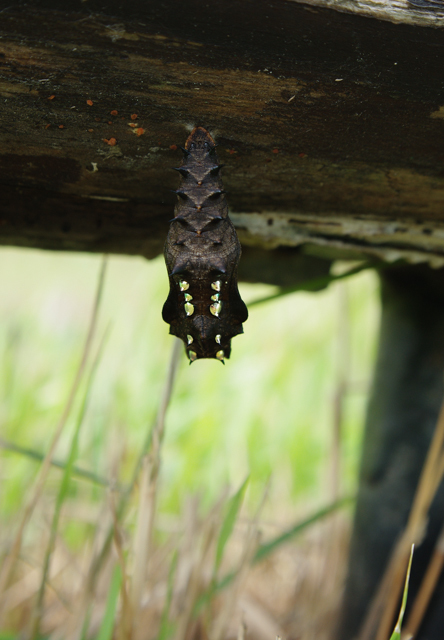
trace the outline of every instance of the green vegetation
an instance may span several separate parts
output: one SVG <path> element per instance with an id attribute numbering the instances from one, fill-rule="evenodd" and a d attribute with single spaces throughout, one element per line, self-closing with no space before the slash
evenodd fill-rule
<path id="1" fill-rule="evenodd" d="M 394 630 L 389 640 L 401 640 L 401 628 L 403 621 L 404 616 L 407 602 L 409 583 L 414 550 L 414 545 L 412 545 L 404 586 L 401 606 L 398 619 Z"/>
<path id="2" fill-rule="evenodd" d="M 59 629 L 69 638 L 111 638 L 117 610 L 116 638 L 138 638 L 134 620 L 151 629 L 149 638 L 188 638 L 197 615 L 214 639 L 224 637 L 236 611 L 236 602 L 254 577 L 256 588 L 272 579 L 261 574 L 264 564 L 253 559 L 278 556 L 310 522 L 319 522 L 318 536 L 331 503 L 354 494 L 366 398 L 373 360 L 378 319 L 377 280 L 373 271 L 365 271 L 316 293 L 295 292 L 251 308 L 244 335 L 234 339 L 231 359 L 224 368 L 216 361 L 201 361 L 189 366 L 181 347 L 178 372 L 158 449 L 141 456 L 158 413 L 174 341 L 159 314 L 169 286 L 163 262 L 111 256 L 88 362 L 66 423 L 57 442 L 53 463 L 24 530 L 17 559 L 8 577 L 0 628 L 13 633 L 33 627 L 33 637 Z M 17 533 L 20 519 L 70 395 L 91 317 L 101 257 L 1 249 L 0 318 L 1 519 L 3 523 L 0 552 L 4 559 Z M 275 294 L 276 288 L 262 285 L 243 285 L 241 293 L 246 302 Z M 335 511 L 334 529 L 339 541 L 347 539 L 343 523 Z M 142 470 L 132 493 L 126 493 L 139 462 Z M 136 569 L 139 558 L 147 559 L 142 571 Z M 326 556 L 339 555 L 325 544 Z M 301 603 L 310 596 L 308 591 L 298 595 Z M 153 602 L 148 613 L 141 601 Z M 315 544 L 307 533 L 306 545 Z"/>

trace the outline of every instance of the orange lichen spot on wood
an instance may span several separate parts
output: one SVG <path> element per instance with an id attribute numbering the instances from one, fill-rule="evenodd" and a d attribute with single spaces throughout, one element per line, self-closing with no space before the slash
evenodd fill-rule
<path id="1" fill-rule="evenodd" d="M 110 146 L 115 146 L 117 144 L 117 140 L 113 137 L 109 139 L 103 139 L 103 143 L 104 142 Z"/>
<path id="2" fill-rule="evenodd" d="M 55 97 L 54 93 L 53 95 L 49 96 L 48 99 L 49 100 L 53 100 Z"/>
<path id="3" fill-rule="evenodd" d="M 88 128 L 88 132 L 92 133 L 94 131 L 91 127 L 89 130 Z"/>
<path id="4" fill-rule="evenodd" d="M 117 110 L 113 110 L 109 113 L 113 116 L 117 116 L 118 115 L 118 111 Z"/>
<path id="5" fill-rule="evenodd" d="M 276 148 L 275 147 L 272 151 L 272 153 L 277 154 L 279 153 L 279 150 Z"/>
<path id="6" fill-rule="evenodd" d="M 145 133 L 145 129 L 141 128 L 138 128 L 134 130 L 134 133 L 138 136 L 140 136 L 144 134 Z"/>
<path id="7" fill-rule="evenodd" d="M 64 127 L 64 125 L 62 124 L 61 125 L 60 124 L 58 128 L 60 129 L 63 129 Z"/>
<path id="8" fill-rule="evenodd" d="M 227 149 L 226 151 L 231 155 L 235 154 L 238 152 L 234 149 Z"/>
<path id="9" fill-rule="evenodd" d="M 88 99 L 86 102 L 88 106 L 93 106 L 93 104 L 94 104 L 92 100 Z"/>
<path id="10" fill-rule="evenodd" d="M 108 121 L 108 125 L 112 125 L 113 124 L 112 121 Z"/>
<path id="11" fill-rule="evenodd" d="M 96 117 L 95 120 L 97 122 L 101 122 L 101 118 L 100 117 Z"/>
<path id="12" fill-rule="evenodd" d="M 51 125 L 52 124 L 47 124 L 45 127 L 45 129 L 49 129 Z"/>
<path id="13" fill-rule="evenodd" d="M 136 115 L 138 114 L 133 114 L 130 116 L 131 120 L 136 120 L 138 116 Z"/>
<path id="14" fill-rule="evenodd" d="M 302 152 L 298 154 L 299 158 L 304 158 L 308 155 L 306 154 Z"/>
<path id="15" fill-rule="evenodd" d="M 132 128 L 136 128 L 137 126 L 137 124 L 131 122 L 127 124 Z"/>
<path id="16" fill-rule="evenodd" d="M 169 146 L 170 150 L 175 151 L 177 150 L 177 145 L 173 144 Z"/>

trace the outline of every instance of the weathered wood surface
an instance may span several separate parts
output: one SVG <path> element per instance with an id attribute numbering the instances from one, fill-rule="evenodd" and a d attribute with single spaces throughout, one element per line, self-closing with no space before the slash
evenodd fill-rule
<path id="1" fill-rule="evenodd" d="M 352 8 L 347 2 L 334 3 L 341 11 L 280 0 L 229 0 L 205 4 L 199 0 L 151 2 L 78 1 L 40 0 L 29 4 L 0 2 L 0 94 L 2 109 L 0 128 L 0 243 L 67 250 L 104 251 L 154 256 L 161 251 L 173 207 L 177 178 L 170 168 L 179 162 L 180 152 L 171 146 L 183 144 L 190 125 L 201 124 L 210 129 L 218 140 L 232 215 L 244 245 L 268 248 L 301 246 L 324 257 L 373 255 L 391 260 L 403 257 L 414 262 L 427 260 L 435 266 L 444 265 L 444 38 L 442 9 L 419 9 L 406 2 L 353 4 L 354 11 L 386 18 L 379 20 L 346 12 Z M 115 147 L 103 142 L 115 138 Z"/>
<path id="2" fill-rule="evenodd" d="M 328 8 L 347 13 L 351 13 L 360 16 L 370 17 L 399 24 L 408 24 L 416 26 L 429 26 L 441 28 L 444 17 L 444 4 L 442 0 L 333 0 L 304 0 L 304 3 L 316 7 Z"/>
<path id="3" fill-rule="evenodd" d="M 415 493 L 443 400 L 444 336 L 444 270 L 434 271 L 421 265 L 389 268 L 382 272 L 382 312 L 380 341 L 363 445 L 358 502 L 351 545 L 349 574 L 344 598 L 342 619 L 335 638 L 339 640 L 351 640 L 358 637 L 383 575 L 395 543 L 404 532 Z M 409 609 L 414 602 L 443 525 L 444 503 L 444 485 L 442 481 L 427 517 L 427 525 L 422 542 L 416 546 L 409 588 Z M 443 637 L 444 619 L 444 574 L 440 575 L 436 590 L 416 640 L 439 640 Z M 378 628 L 382 615 L 382 611 L 374 621 Z M 402 626 L 407 630 L 409 610 Z"/>

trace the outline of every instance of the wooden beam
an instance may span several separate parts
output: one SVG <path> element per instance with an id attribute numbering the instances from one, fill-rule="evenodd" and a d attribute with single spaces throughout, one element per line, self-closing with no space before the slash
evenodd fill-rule
<path id="1" fill-rule="evenodd" d="M 231 209 L 238 216 L 244 243 L 255 247 L 296 246 L 293 236 L 275 231 L 274 220 L 264 237 L 248 217 L 253 213 L 267 220 L 290 214 L 303 244 L 315 245 L 322 255 L 360 255 L 375 252 L 385 259 L 430 260 L 436 267 L 444 263 L 444 155 L 442 142 L 444 130 L 444 31 L 427 25 L 438 25 L 443 11 L 419 9 L 406 2 L 388 3 L 385 20 L 331 10 L 319 1 L 316 6 L 278 0 L 230 0 L 206 5 L 199 0 L 121 3 L 113 0 L 67 1 L 43 0 L 25 4 L 3 5 L 0 29 L 0 96 L 2 107 L 0 139 L 0 243 L 56 249 L 132 253 L 152 257 L 161 251 L 174 200 L 170 191 L 178 182 L 170 167 L 180 163 L 180 150 L 190 125 L 201 124 L 211 129 L 218 142 Z M 363 13 L 376 15 L 376 3 L 359 4 Z M 338 231 L 338 235 L 327 241 L 321 227 Z M 350 6 L 342 1 L 337 6 L 345 12 Z M 383 224 L 384 237 L 374 241 Z M 397 238 L 389 231 L 398 227 Z M 408 230 L 401 241 L 402 226 Z"/>

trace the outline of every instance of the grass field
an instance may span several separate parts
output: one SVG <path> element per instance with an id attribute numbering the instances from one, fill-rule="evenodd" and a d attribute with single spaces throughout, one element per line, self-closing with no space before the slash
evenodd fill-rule
<path id="1" fill-rule="evenodd" d="M 251 308 L 244 335 L 234 338 L 231 358 L 224 367 L 218 361 L 201 361 L 189 366 L 181 346 L 175 382 L 159 441 L 142 456 L 158 413 L 175 343 L 159 314 L 169 286 L 161 258 L 150 262 L 138 258 L 110 257 L 108 263 L 94 336 L 78 390 L 55 447 L 54 460 L 63 463 L 46 474 L 39 458 L 49 451 L 72 389 L 90 323 L 102 260 L 100 256 L 74 255 L 3 249 L 0 253 L 1 444 L 0 543 L 2 556 L 0 626 L 6 637 L 96 638 L 132 638 L 188 640 L 241 637 L 245 624 L 249 638 L 327 638 L 340 592 L 350 507 L 320 520 L 252 564 L 259 547 L 340 497 L 354 495 L 363 422 L 374 356 L 379 313 L 376 275 L 368 270 L 316 294 L 296 293 Z M 276 290 L 266 285 L 242 285 L 241 292 L 247 303 Z M 138 460 L 142 465 L 132 491 L 128 491 Z M 106 548 L 107 534 L 114 529 L 114 536 Z M 225 588 L 220 582 L 234 571 Z"/>

